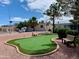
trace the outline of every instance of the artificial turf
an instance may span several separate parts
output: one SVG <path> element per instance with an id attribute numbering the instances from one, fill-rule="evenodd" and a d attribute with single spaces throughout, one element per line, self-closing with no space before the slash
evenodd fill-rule
<path id="1" fill-rule="evenodd" d="M 56 43 L 51 41 L 52 37 L 54 39 L 58 36 L 55 34 L 51 35 L 43 35 L 37 36 L 26 38 L 22 38 L 8 41 L 7 43 L 12 45 L 16 45 L 22 53 L 27 54 L 34 55 L 47 53 L 53 50 L 57 47 L 57 44 Z"/>

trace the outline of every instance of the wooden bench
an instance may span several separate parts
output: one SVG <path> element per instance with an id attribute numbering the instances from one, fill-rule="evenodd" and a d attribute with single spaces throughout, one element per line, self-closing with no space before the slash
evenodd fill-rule
<path id="1" fill-rule="evenodd" d="M 73 44 L 75 48 L 76 46 L 76 40 L 75 42 L 76 38 L 76 37 L 72 35 L 67 35 L 67 37 L 65 38 L 63 38 L 63 43 L 67 45 L 68 46 L 70 46 L 70 44 Z"/>

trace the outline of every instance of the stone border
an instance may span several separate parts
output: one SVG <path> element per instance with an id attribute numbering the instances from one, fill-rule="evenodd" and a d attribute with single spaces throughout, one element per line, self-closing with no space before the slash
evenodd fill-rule
<path id="1" fill-rule="evenodd" d="M 6 41 L 4 44 L 11 46 L 14 46 L 12 47 L 16 48 L 16 52 L 20 53 L 21 55 L 32 56 L 44 56 L 49 55 L 53 53 L 54 53 L 59 50 L 59 46 L 57 42 L 55 40 L 51 39 L 51 41 L 54 41 L 57 45 L 56 49 L 50 52 L 43 54 L 33 55 L 25 54 L 21 52 L 20 52 L 19 48 L 15 45 L 6 43 L 11 40 Z M 14 39 L 13 38 L 13 40 L 14 40 Z"/>

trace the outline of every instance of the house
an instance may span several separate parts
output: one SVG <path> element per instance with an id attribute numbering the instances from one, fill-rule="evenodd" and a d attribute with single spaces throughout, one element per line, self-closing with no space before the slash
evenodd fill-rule
<path id="1" fill-rule="evenodd" d="M 62 23 L 58 24 L 55 24 L 56 28 L 61 28 L 72 29 L 70 28 L 71 24 L 71 23 Z"/>
<path id="2" fill-rule="evenodd" d="M 53 27 L 52 24 L 40 23 L 35 27 L 35 31 L 46 31 L 51 30 L 51 32 Z M 10 25 L 5 25 L 0 27 L 0 31 L 5 32 L 15 32 L 17 29 L 16 26 Z M 29 32 L 33 31 L 33 28 L 29 27 L 23 27 L 20 29 L 18 29 L 19 32 L 25 32 L 25 31 Z"/>
<path id="3" fill-rule="evenodd" d="M 8 25 L 2 25 L 4 26 L 0 26 L 0 31 L 5 32 L 10 32 L 11 31 L 12 32 L 16 30 L 16 27 L 11 25 L 12 26 Z"/>
<path id="4" fill-rule="evenodd" d="M 39 22 L 39 26 L 38 24 L 35 28 L 36 31 L 48 31 L 50 28 L 51 32 L 53 27 L 52 24 L 40 23 Z"/>
<path id="5" fill-rule="evenodd" d="M 38 25 L 34 27 L 34 29 L 30 27 L 25 27 L 27 28 L 23 27 L 22 28 L 21 32 L 22 30 L 22 32 L 27 31 L 25 32 L 37 31 L 46 31 L 51 30 L 51 32 L 53 27 L 52 24 L 40 23 Z"/>
<path id="6" fill-rule="evenodd" d="M 79 25 L 75 25 L 71 23 L 62 23 L 60 24 L 55 24 L 56 28 L 66 28 L 67 29 L 79 31 Z"/>

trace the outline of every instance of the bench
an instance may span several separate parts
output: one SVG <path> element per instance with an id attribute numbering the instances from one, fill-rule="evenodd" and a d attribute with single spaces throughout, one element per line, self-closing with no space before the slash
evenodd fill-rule
<path id="1" fill-rule="evenodd" d="M 70 46 L 70 44 L 73 44 L 75 48 L 76 46 L 76 40 L 75 42 L 76 38 L 76 37 L 72 35 L 67 35 L 67 37 L 65 38 L 63 38 L 63 43 L 67 45 L 68 46 Z"/>

